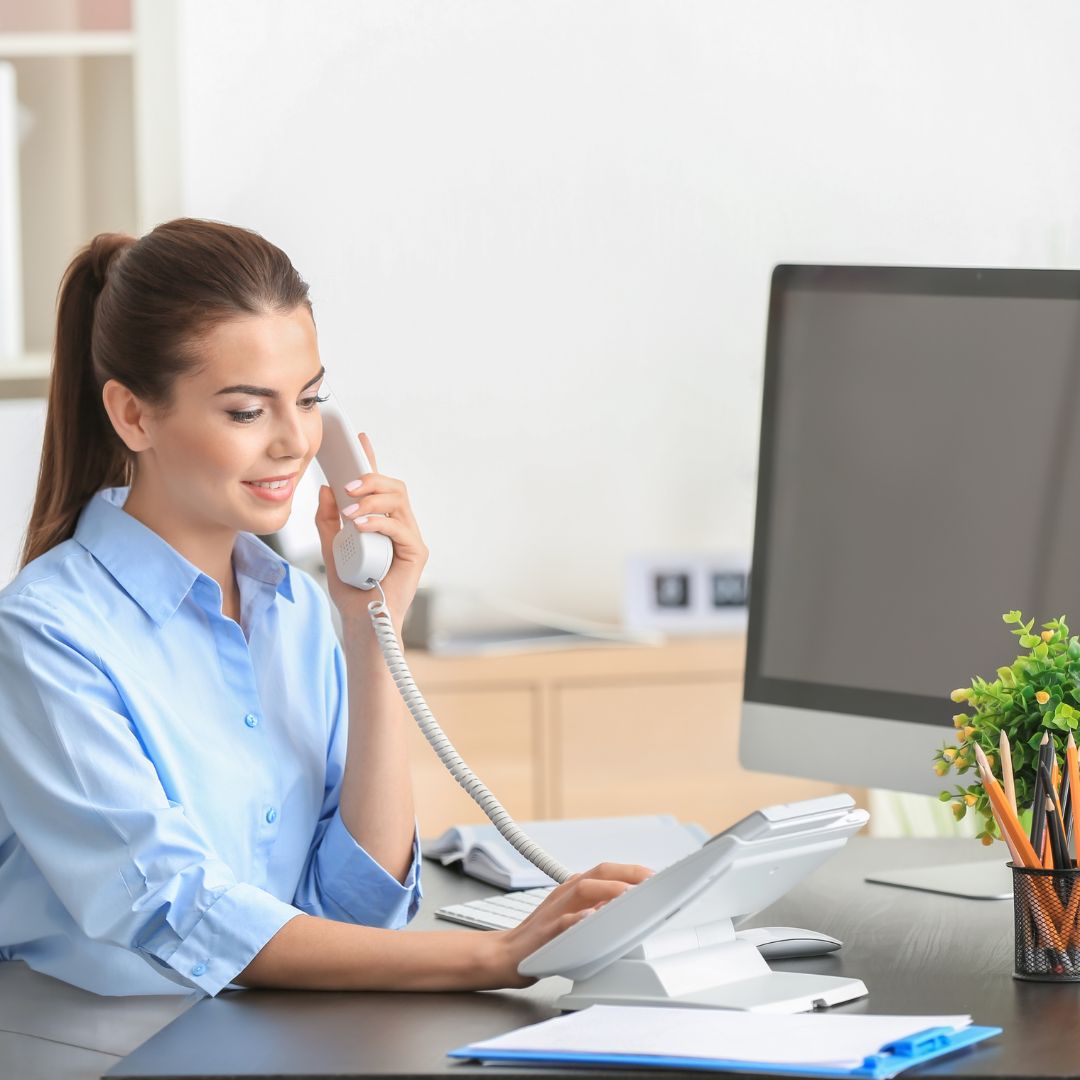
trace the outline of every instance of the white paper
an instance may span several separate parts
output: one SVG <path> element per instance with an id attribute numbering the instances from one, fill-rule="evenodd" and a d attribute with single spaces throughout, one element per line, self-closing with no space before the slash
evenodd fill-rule
<path id="1" fill-rule="evenodd" d="M 935 1016 L 844 1014 L 764 1014 L 708 1009 L 597 1005 L 472 1045 L 471 1049 L 528 1051 L 546 1054 L 608 1054 L 727 1060 L 780 1065 L 809 1065 L 852 1070 L 887 1043 L 935 1027 L 963 1029 L 972 1023 L 969 1015 Z"/>
<path id="2" fill-rule="evenodd" d="M 680 823 L 673 815 L 648 815 L 644 816 L 532 822 L 520 823 L 526 834 L 573 873 L 584 871 L 604 861 L 641 864 L 657 871 L 700 848 L 709 836 L 699 825 Z M 458 826 L 425 845 L 425 854 L 447 863 L 465 855 L 465 868 L 468 873 L 491 884 L 507 888 L 529 888 L 550 885 L 551 880 L 533 866 L 500 836 L 493 825 L 481 826 Z"/>

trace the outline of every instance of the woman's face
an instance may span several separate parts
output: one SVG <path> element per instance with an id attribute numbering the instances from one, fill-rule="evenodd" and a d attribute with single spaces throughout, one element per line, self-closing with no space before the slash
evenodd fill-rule
<path id="1" fill-rule="evenodd" d="M 321 444 L 322 424 L 317 403 L 323 373 L 314 325 L 305 306 L 286 314 L 275 313 L 232 319 L 218 325 L 199 340 L 200 367 L 174 381 L 171 406 L 147 424 L 151 435 L 150 458 L 141 453 L 134 484 L 148 481 L 161 490 L 140 492 L 164 509 L 158 498 L 169 500 L 167 515 L 196 525 L 267 534 L 282 528 L 289 516 L 297 483 Z"/>

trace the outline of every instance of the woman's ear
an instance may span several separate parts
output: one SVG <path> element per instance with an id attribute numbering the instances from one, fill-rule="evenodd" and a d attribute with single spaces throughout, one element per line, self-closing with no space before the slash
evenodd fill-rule
<path id="1" fill-rule="evenodd" d="M 104 384 L 102 391 L 102 402 L 116 433 L 131 452 L 138 452 L 148 449 L 152 444 L 148 426 L 149 408 L 125 386 L 113 378 Z"/>

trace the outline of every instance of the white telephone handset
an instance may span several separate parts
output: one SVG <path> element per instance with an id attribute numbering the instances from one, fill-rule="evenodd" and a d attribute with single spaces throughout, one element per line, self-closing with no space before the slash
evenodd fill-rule
<path id="1" fill-rule="evenodd" d="M 362 589 L 377 588 L 382 598 L 368 605 L 373 627 L 388 667 L 409 710 L 426 738 L 450 773 L 482 809 L 505 839 L 528 860 L 558 883 L 566 880 L 570 872 L 548 855 L 520 829 L 494 796 L 465 763 L 442 731 L 414 682 L 397 639 L 380 583 L 391 567 L 393 551 L 392 541 L 381 533 L 359 533 L 355 528 L 345 527 L 334 537 L 333 550 L 336 572 L 344 583 Z M 355 430 L 335 401 L 327 400 L 320 407 L 323 423 L 323 439 L 317 458 L 341 511 L 355 501 L 344 486 L 373 471 L 361 447 Z"/>
<path id="2" fill-rule="evenodd" d="M 355 432 L 334 400 L 330 399 L 322 403 L 323 438 L 317 459 L 331 488 L 340 512 L 356 501 L 344 486 L 373 471 Z M 354 529 L 340 530 L 332 543 L 335 565 L 339 578 L 348 585 L 367 590 L 384 578 L 392 562 L 393 546 L 389 537 L 379 533 L 361 533 Z"/>

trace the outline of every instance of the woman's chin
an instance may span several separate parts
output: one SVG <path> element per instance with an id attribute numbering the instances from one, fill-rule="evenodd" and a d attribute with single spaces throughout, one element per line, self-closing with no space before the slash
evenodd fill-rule
<path id="1" fill-rule="evenodd" d="M 284 527 L 291 515 L 292 507 L 291 503 L 278 506 L 268 507 L 261 513 L 253 514 L 249 512 L 242 516 L 243 524 L 239 526 L 241 530 L 258 535 L 266 535 L 277 532 Z"/>

